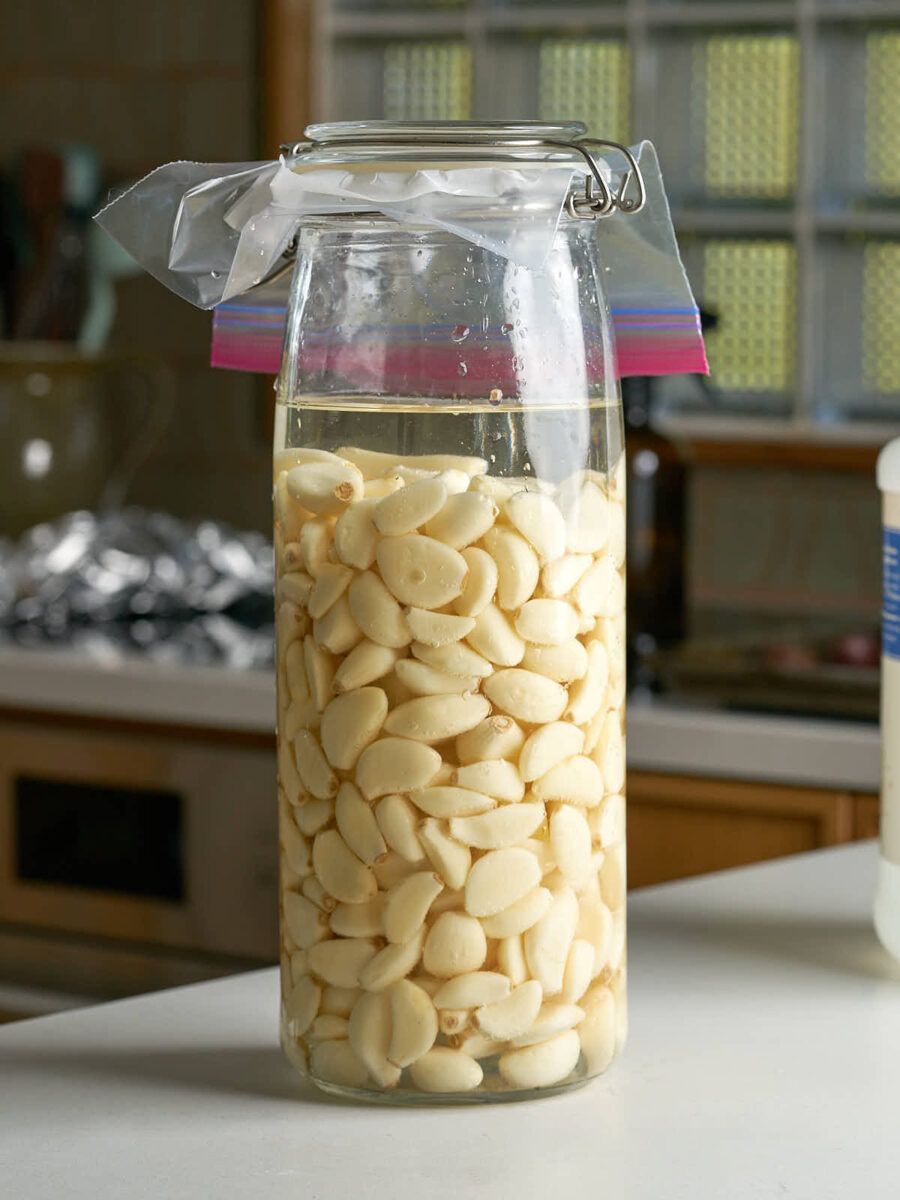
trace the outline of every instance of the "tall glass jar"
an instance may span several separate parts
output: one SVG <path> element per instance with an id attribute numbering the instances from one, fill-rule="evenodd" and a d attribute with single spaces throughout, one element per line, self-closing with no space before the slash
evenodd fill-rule
<path id="1" fill-rule="evenodd" d="M 623 428 L 609 316 L 591 222 L 564 216 L 543 269 L 529 270 L 451 233 L 368 214 L 309 218 L 301 225 L 277 402 L 274 467 L 281 893 L 282 1043 L 290 1060 L 324 1090 L 375 1100 L 499 1100 L 558 1091 L 605 1071 L 625 1037 L 624 567 L 625 551 Z"/>

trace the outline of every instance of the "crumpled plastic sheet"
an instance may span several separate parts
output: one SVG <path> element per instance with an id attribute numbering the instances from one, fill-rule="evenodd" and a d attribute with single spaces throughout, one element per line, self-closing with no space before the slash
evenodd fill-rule
<path id="1" fill-rule="evenodd" d="M 186 522 L 170 515 L 134 507 L 102 513 L 73 512 L 52 523 L 35 526 L 16 541 L 0 541 L 0 646 L 72 650 L 104 662 L 138 653 L 152 661 L 173 664 L 218 665 L 242 669 L 269 667 L 273 661 L 273 601 L 274 555 L 271 542 L 258 532 L 239 532 L 217 521 Z"/>

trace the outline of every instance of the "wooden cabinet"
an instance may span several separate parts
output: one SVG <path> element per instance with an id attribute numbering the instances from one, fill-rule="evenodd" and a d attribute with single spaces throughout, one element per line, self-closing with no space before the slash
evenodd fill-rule
<path id="1" fill-rule="evenodd" d="M 742 781 L 638 772 L 628 773 L 628 885 L 636 887 L 783 856 L 877 835 L 878 797 L 838 791 Z"/>

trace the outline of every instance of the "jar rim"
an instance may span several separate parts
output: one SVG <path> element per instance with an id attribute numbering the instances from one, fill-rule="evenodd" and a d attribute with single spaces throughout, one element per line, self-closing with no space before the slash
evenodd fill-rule
<path id="1" fill-rule="evenodd" d="M 540 122 L 533 121 L 513 122 L 489 121 L 479 122 L 452 120 L 418 121 L 396 121 L 377 119 L 310 124 L 304 131 L 306 137 L 320 147 L 350 143 L 380 144 L 401 141 L 407 144 L 416 139 L 429 144 L 446 142 L 506 148 L 509 142 L 523 146 L 549 140 L 567 143 L 574 142 L 586 134 L 586 125 L 578 121 Z"/>

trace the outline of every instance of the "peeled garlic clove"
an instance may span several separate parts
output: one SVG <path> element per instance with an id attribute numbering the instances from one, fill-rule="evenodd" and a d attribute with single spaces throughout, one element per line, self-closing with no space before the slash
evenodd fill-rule
<path id="1" fill-rule="evenodd" d="M 566 551 L 566 526 L 561 512 L 552 498 L 539 492 L 522 491 L 513 495 L 505 505 L 505 513 L 508 519 L 536 550 L 541 561 L 546 562 L 560 557 Z"/>
<path id="2" fill-rule="evenodd" d="M 302 833 L 307 837 L 312 837 L 328 824 L 334 816 L 334 800 L 330 798 L 319 799 L 307 798 L 295 807 L 295 816 Z"/>
<path id="3" fill-rule="evenodd" d="M 455 818 L 450 821 L 450 834 L 462 843 L 478 849 L 495 849 L 516 845 L 532 834 L 543 822 L 545 814 L 544 805 L 536 803 L 515 803 L 477 815 Z"/>
<path id="4" fill-rule="evenodd" d="M 327 936 L 328 926 L 326 915 L 315 905 L 305 897 L 293 891 L 283 891 L 283 908 L 285 924 L 292 940 L 300 948 L 306 950 Z"/>
<path id="5" fill-rule="evenodd" d="M 562 989 L 564 971 L 579 918 L 578 902 L 571 887 L 566 884 L 555 891 L 551 905 L 542 918 L 523 935 L 523 944 L 530 974 L 541 983 L 545 996 L 557 995 Z"/>
<path id="6" fill-rule="evenodd" d="M 474 1059 L 482 1059 L 494 1056 L 506 1049 L 505 1040 L 494 1039 L 478 1033 L 466 1032 L 454 1039 L 454 1048 L 466 1054 Z"/>
<path id="7" fill-rule="evenodd" d="M 335 816 L 338 830 L 350 849 L 364 864 L 371 865 L 387 851 L 386 843 L 379 829 L 372 809 L 363 799 L 358 790 L 352 783 L 345 782 L 340 786 L 335 803 Z"/>
<path id="8" fill-rule="evenodd" d="M 614 561 L 609 555 L 603 555 L 595 561 L 594 565 L 582 576 L 575 588 L 573 594 L 576 604 L 585 615 L 591 617 L 602 616 L 612 618 L 623 612 L 625 607 L 625 587 L 624 582 Z"/>
<path id="9" fill-rule="evenodd" d="M 399 649 L 409 644 L 411 637 L 400 605 L 379 577 L 373 571 L 365 571 L 351 583 L 348 594 L 350 611 L 358 626 L 369 640 L 390 648 Z"/>
<path id="10" fill-rule="evenodd" d="M 324 1014 L 329 1013 L 345 1017 L 349 1016 L 356 1001 L 361 993 L 358 988 L 343 988 L 332 986 L 327 986 L 323 989 L 320 1007 L 320 1012 Z"/>
<path id="11" fill-rule="evenodd" d="M 497 671 L 483 683 L 483 692 L 488 699 L 504 712 L 516 719 L 527 723 L 542 724 L 558 720 L 566 708 L 568 696 L 565 688 L 544 676 L 519 668 L 510 668 Z"/>
<path id="12" fill-rule="evenodd" d="M 480 813 L 494 807 L 496 802 L 491 798 L 481 793 L 457 787 L 441 785 L 410 792 L 410 798 L 416 806 L 430 817 L 443 819 Z"/>
<path id="13" fill-rule="evenodd" d="M 507 939 L 525 932 L 538 922 L 549 908 L 552 901 L 552 895 L 546 887 L 538 886 L 512 905 L 492 916 L 482 918 L 482 926 L 487 937 Z"/>
<path id="14" fill-rule="evenodd" d="M 360 973 L 359 982 L 364 990 L 373 992 L 382 991 L 410 974 L 415 967 L 421 955 L 425 936 L 425 930 L 423 925 L 409 942 L 388 945 L 381 950 L 368 962 Z"/>
<path id="15" fill-rule="evenodd" d="M 602 642 L 594 640 L 589 643 L 586 649 L 587 668 L 581 679 L 569 689 L 569 701 L 566 712 L 567 719 L 578 725 L 583 725 L 592 720 L 602 706 L 606 697 L 609 679 L 609 666 L 607 652 Z"/>
<path id="16" fill-rule="evenodd" d="M 373 516 L 374 522 L 381 535 L 394 536 L 411 532 L 424 524 L 443 508 L 448 498 L 447 488 L 439 477 L 429 477 L 411 483 L 379 501 Z"/>
<path id="17" fill-rule="evenodd" d="M 557 502 L 565 515 L 566 539 L 567 547 L 571 552 L 593 554 L 601 550 L 607 542 L 609 531 L 611 505 L 598 483 L 576 475 L 563 482 L 557 492 Z"/>
<path id="18" fill-rule="evenodd" d="M 278 584 L 278 595 L 280 599 L 302 607 L 307 605 L 313 590 L 314 582 L 311 576 L 302 571 L 295 571 L 281 575 Z"/>
<path id="19" fill-rule="evenodd" d="M 466 491 L 449 497 L 439 512 L 428 521 L 425 531 L 428 536 L 443 542 L 455 549 L 460 550 L 481 538 L 493 525 L 497 515 L 497 507 L 489 497 L 479 493 Z"/>
<path id="20" fill-rule="evenodd" d="M 332 932 L 343 938 L 367 938 L 380 937 L 383 933 L 382 917 L 385 900 L 384 893 L 379 893 L 370 900 L 359 904 L 338 904 L 329 918 L 329 926 Z"/>
<path id="21" fill-rule="evenodd" d="M 318 943 L 309 950 L 309 968 L 326 983 L 341 987 L 354 987 L 358 984 L 360 972 L 374 958 L 376 951 L 374 944 L 369 938 L 338 938 Z"/>
<path id="22" fill-rule="evenodd" d="M 589 822 L 593 838 L 605 849 L 625 841 L 626 818 L 625 797 L 620 794 L 613 794 L 605 797 L 601 805 L 589 813 Z"/>
<path id="23" fill-rule="evenodd" d="M 618 910 L 625 902 L 626 884 L 626 864 L 625 847 L 621 844 L 610 849 L 605 856 L 600 873 L 600 883 L 601 893 L 605 904 L 612 910 Z"/>
<path id="24" fill-rule="evenodd" d="M 494 604 L 490 604 L 476 616 L 474 626 L 467 636 L 467 640 L 473 648 L 491 662 L 499 666 L 513 666 L 521 662 L 525 652 L 525 643 L 515 630 L 506 615 Z"/>
<path id="25" fill-rule="evenodd" d="M 368 450 L 355 447 L 345 446 L 338 449 L 337 454 L 342 458 L 356 465 L 366 478 L 373 478 L 384 474 L 399 463 L 415 470 L 437 471 L 452 470 L 462 471 L 471 476 L 487 471 L 487 465 L 484 459 L 473 456 L 442 454 L 420 455 L 406 455 Z"/>
<path id="26" fill-rule="evenodd" d="M 542 726 L 529 736 L 522 747 L 519 759 L 518 767 L 521 778 L 526 782 L 532 782 L 544 775 L 559 763 L 570 757 L 581 753 L 584 741 L 584 733 L 575 726 L 564 722 L 553 722 Z"/>
<path id="27" fill-rule="evenodd" d="M 465 894 L 465 909 L 471 916 L 489 917 L 507 908 L 540 884 L 541 874 L 536 858 L 527 850 L 519 848 L 506 848 L 487 852 L 473 864 L 466 883 Z"/>
<path id="28" fill-rule="evenodd" d="M 552 814 L 549 822 L 551 846 L 560 872 L 573 887 L 578 888 L 586 883 L 592 871 L 592 839 L 587 819 L 581 809 L 567 804 L 560 804 Z"/>
<path id="29" fill-rule="evenodd" d="M 363 479 L 361 473 L 350 463 L 338 459 L 334 461 L 308 462 L 293 468 L 287 473 L 286 484 L 289 494 L 308 510 L 321 515 L 338 515 L 350 504 L 363 497 Z"/>
<path id="30" fill-rule="evenodd" d="M 349 1019 L 348 1038 L 350 1045 L 357 1057 L 363 1064 L 374 1082 L 381 1088 L 394 1087 L 400 1078 L 400 1069 L 387 1059 L 392 1035 L 392 1016 L 389 996 L 377 993 L 365 993 L 358 999 Z"/>
<path id="31" fill-rule="evenodd" d="M 337 900 L 352 904 L 361 903 L 372 898 L 377 891 L 377 882 L 370 869 L 355 856 L 336 830 L 325 830 L 317 834 L 313 844 L 313 865 L 316 876 L 327 892 Z"/>
<path id="32" fill-rule="evenodd" d="M 426 787 L 436 775 L 442 764 L 441 755 L 431 747 L 402 737 L 384 737 L 373 743 L 361 754 L 356 767 L 356 783 L 365 798 L 371 800 L 389 793 L 412 791 Z"/>
<path id="33" fill-rule="evenodd" d="M 497 966 L 510 980 L 514 987 L 528 979 L 528 969 L 524 953 L 521 936 L 517 935 L 505 938 L 498 943 L 497 952 Z"/>
<path id="34" fill-rule="evenodd" d="M 625 749 L 618 712 L 610 711 L 604 720 L 598 744 L 593 751 L 592 757 L 601 769 L 607 790 L 615 793 L 622 789 L 625 779 Z"/>
<path id="35" fill-rule="evenodd" d="M 313 733 L 303 729 L 294 740 L 294 755 L 298 773 L 305 789 L 318 799 L 330 799 L 336 795 L 339 783 Z"/>
<path id="36" fill-rule="evenodd" d="M 310 695 L 309 685 L 306 674 L 303 642 L 292 642 L 287 648 L 283 655 L 284 667 L 291 699 L 295 701 L 306 701 Z"/>
<path id="37" fill-rule="evenodd" d="M 539 983 L 530 979 L 516 987 L 505 998 L 477 1009 L 473 1018 L 476 1028 L 494 1039 L 507 1040 L 527 1031 L 536 1021 L 542 1002 L 542 991 Z"/>
<path id="38" fill-rule="evenodd" d="M 349 1028 L 349 1024 L 346 1018 L 330 1014 L 325 1014 L 316 1017 L 306 1034 L 306 1040 L 311 1043 L 347 1038 Z"/>
<path id="39" fill-rule="evenodd" d="M 621 568 L 625 563 L 626 540 L 626 529 L 625 508 L 621 502 L 610 506 L 609 517 L 609 531 L 606 548 L 606 553 L 611 557 L 614 564 L 617 568 Z"/>
<path id="40" fill-rule="evenodd" d="M 594 946 L 587 940 L 576 938 L 572 943 L 565 968 L 561 998 L 566 1004 L 579 1002 L 589 986 L 594 975 L 595 953 Z"/>
<path id="41" fill-rule="evenodd" d="M 467 765 L 484 760 L 506 759 L 515 760 L 523 746 L 525 739 L 524 732 L 510 716 L 496 714 L 487 718 L 472 730 L 458 737 L 456 741 L 456 750 L 460 764 Z"/>
<path id="42" fill-rule="evenodd" d="M 499 607 L 506 610 L 520 608 L 532 595 L 537 585 L 540 571 L 538 557 L 527 541 L 517 533 L 510 530 L 494 527 L 484 537 L 484 546 L 493 559 L 498 570 L 498 583 L 497 594 Z"/>
<path id="43" fill-rule="evenodd" d="M 474 691 L 480 682 L 477 676 L 454 675 L 437 669 L 414 659 L 404 659 L 397 662 L 395 669 L 396 676 L 405 687 L 415 694 L 425 696 L 467 692 Z"/>
<path id="44" fill-rule="evenodd" d="M 325 562 L 321 566 L 308 600 L 308 611 L 310 616 L 315 619 L 323 616 L 347 589 L 353 577 L 353 571 L 347 566 Z"/>
<path id="45" fill-rule="evenodd" d="M 440 696 L 424 696 L 406 702 L 393 709 L 386 718 L 384 728 L 387 733 L 421 742 L 443 741 L 474 728 L 490 713 L 490 705 L 484 697 L 476 694 L 449 694 Z"/>
<path id="46" fill-rule="evenodd" d="M 606 1070 L 614 1057 L 617 1049 L 616 1007 L 612 992 L 606 987 L 591 990 L 590 999 L 585 1001 L 586 1014 L 578 1027 L 578 1034 L 587 1069 L 590 1074 L 595 1074 Z"/>
<path id="47" fill-rule="evenodd" d="M 278 645 L 284 647 L 303 637 L 308 628 L 308 618 L 304 610 L 299 606 L 287 601 L 282 601 L 278 606 L 276 617 L 276 633 Z"/>
<path id="48" fill-rule="evenodd" d="M 313 638 L 324 649 L 335 655 L 344 655 L 362 640 L 362 633 L 352 616 L 347 597 L 342 594 L 325 615 L 313 622 Z"/>
<path id="49" fill-rule="evenodd" d="M 290 1025 L 292 1035 L 299 1038 L 306 1032 L 316 1015 L 321 995 L 321 989 L 312 979 L 307 976 L 302 978 L 286 994 L 283 1001 L 285 1016 Z"/>
<path id="50" fill-rule="evenodd" d="M 421 608 L 409 608 L 406 613 L 407 626 L 416 642 L 434 647 L 444 646 L 459 641 L 470 633 L 475 623 L 473 618 L 443 613 L 435 613 Z"/>
<path id="51" fill-rule="evenodd" d="M 571 1074 L 577 1064 L 581 1049 L 578 1033 L 574 1030 L 570 1030 L 539 1044 L 510 1051 L 501 1056 L 498 1064 L 501 1075 L 505 1081 L 515 1088 L 526 1089 L 550 1086 L 563 1081 Z"/>
<path id="52" fill-rule="evenodd" d="M 440 608 L 455 599 L 461 592 L 468 569 L 465 561 L 459 553 L 435 539 L 416 534 L 382 538 L 377 549 L 376 560 L 383 580 L 391 594 L 403 604 L 426 609 Z"/>
<path id="53" fill-rule="evenodd" d="M 511 803 L 520 802 L 524 796 L 525 786 L 515 765 L 505 759 L 490 759 L 462 765 L 455 770 L 450 781 L 454 785 L 482 792 L 504 802 Z"/>
<path id="54" fill-rule="evenodd" d="M 384 677 L 393 669 L 398 660 L 398 651 L 365 639 L 357 645 L 344 657 L 333 676 L 332 687 L 333 692 L 339 695 L 365 686 Z"/>
<path id="55" fill-rule="evenodd" d="M 301 889 L 304 896 L 324 913 L 329 914 L 337 907 L 337 901 L 327 893 L 321 883 L 313 874 L 303 880 Z"/>
<path id="56" fill-rule="evenodd" d="M 351 1088 L 361 1088 L 367 1084 L 369 1077 L 366 1069 L 356 1056 L 347 1040 L 326 1040 L 315 1044 L 310 1050 L 310 1073 L 313 1078 L 342 1087 Z"/>
<path id="57" fill-rule="evenodd" d="M 409 941 L 423 925 L 431 905 L 444 886 L 433 871 L 416 872 L 394 886 L 387 895 L 383 916 L 384 933 L 390 942 L 401 943 Z"/>
<path id="58" fill-rule="evenodd" d="M 280 830 L 281 847 L 290 869 L 300 876 L 304 876 L 311 871 L 311 853 L 308 841 L 297 828 L 292 817 L 286 814 L 281 823 Z"/>
<path id="59" fill-rule="evenodd" d="M 427 817 L 418 829 L 418 839 L 435 871 L 443 881 L 447 888 L 454 892 L 463 888 L 471 865 L 471 850 L 446 833 L 437 819 Z"/>
<path id="60" fill-rule="evenodd" d="M 394 793 L 386 796 L 378 802 L 375 811 L 377 824 L 388 845 L 405 860 L 411 863 L 421 863 L 425 856 L 417 830 L 420 815 L 406 796 Z"/>
<path id="61" fill-rule="evenodd" d="M 545 1041 L 578 1025 L 585 1015 L 584 1009 L 575 1004 L 557 1003 L 545 1003 L 541 1008 L 532 1026 L 526 1031 L 512 1038 L 512 1044 L 517 1047 L 529 1046 Z"/>
<path id="62" fill-rule="evenodd" d="M 401 1068 L 409 1066 L 430 1050 L 437 1036 L 438 1028 L 437 1012 L 428 993 L 409 980 L 401 980 L 392 986 L 389 992 L 392 1020 L 392 1033 L 387 1055 L 389 1061 Z"/>
<path id="63" fill-rule="evenodd" d="M 462 1052 L 448 1047 L 434 1047 L 411 1065 L 410 1072 L 413 1083 L 424 1092 L 449 1095 L 472 1091 L 480 1085 L 483 1079 L 483 1072 L 478 1062 Z"/>
<path id="64" fill-rule="evenodd" d="M 510 991 L 510 980 L 502 973 L 486 971 L 476 971 L 456 976 L 442 985 L 433 998 L 435 1009 L 470 1009 L 493 1003 L 507 996 Z"/>
<path id="65" fill-rule="evenodd" d="M 484 963 L 487 953 L 487 942 L 482 926 L 474 917 L 458 912 L 446 912 L 438 916 L 428 933 L 424 943 L 423 964 L 429 975 L 441 978 L 449 978 L 477 971 Z"/>
<path id="66" fill-rule="evenodd" d="M 528 642 L 549 646 L 558 646 L 571 641 L 575 636 L 578 624 L 578 615 L 573 607 L 560 599 L 541 598 L 527 601 L 517 613 L 515 623 L 516 631 Z"/>
<path id="67" fill-rule="evenodd" d="M 458 642 L 440 647 L 432 647 L 420 642 L 413 642 L 411 650 L 416 659 L 438 669 L 452 674 L 469 676 L 473 675 L 480 678 L 490 675 L 493 670 L 492 664 L 464 643 Z"/>
<path id="68" fill-rule="evenodd" d="M 305 522 L 299 534 L 298 541 L 303 564 L 309 576 L 316 577 L 321 569 L 328 561 L 327 555 L 332 541 L 332 521 L 325 517 L 320 517 Z"/>
<path id="69" fill-rule="evenodd" d="M 545 802 L 554 801 L 585 807 L 597 807 L 603 798 L 604 784 L 601 772 L 593 760 L 583 755 L 575 755 L 557 764 L 533 783 L 532 792 L 535 798 Z"/>
<path id="70" fill-rule="evenodd" d="M 333 535 L 335 551 L 342 563 L 363 571 L 371 567 L 374 562 L 379 535 L 373 519 L 375 508 L 379 502 L 377 498 L 365 498 L 350 506 L 341 514 L 335 525 Z"/>
<path id="71" fill-rule="evenodd" d="M 463 590 L 453 603 L 454 611 L 463 616 L 475 617 L 484 610 L 494 597 L 498 582 L 498 571 L 493 559 L 485 550 L 475 547 L 469 547 L 461 551 L 469 570 Z"/>
<path id="72" fill-rule="evenodd" d="M 318 711 L 322 712 L 331 699 L 334 674 L 334 659 L 316 643 L 313 636 L 309 635 L 304 640 L 303 646 L 305 670 L 311 697 Z"/>
<path id="73" fill-rule="evenodd" d="M 574 587 L 587 570 L 592 565 L 593 559 L 590 554 L 568 554 L 544 565 L 541 575 L 542 588 L 548 596 L 559 598 L 566 596 Z"/>
<path id="74" fill-rule="evenodd" d="M 389 850 L 388 854 L 377 862 L 372 869 L 380 888 L 385 891 L 390 889 L 394 884 L 407 877 L 417 869 L 425 861 L 424 854 L 417 863 L 412 863 L 405 859 L 393 850 Z"/>
<path id="75" fill-rule="evenodd" d="M 322 715 L 320 734 L 322 746 L 331 765 L 340 770 L 352 770 L 362 752 L 377 736 L 381 729 L 388 711 L 388 702 L 384 691 L 376 687 L 365 687 L 333 699 L 327 706 Z"/>

